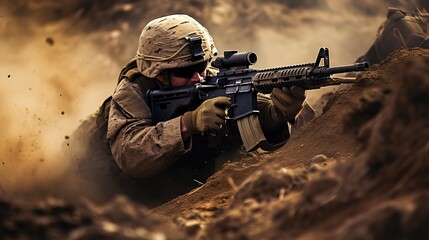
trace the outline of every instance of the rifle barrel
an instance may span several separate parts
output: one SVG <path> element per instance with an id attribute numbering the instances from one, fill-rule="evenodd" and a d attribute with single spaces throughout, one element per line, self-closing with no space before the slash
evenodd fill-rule
<path id="1" fill-rule="evenodd" d="M 368 69 L 369 67 L 369 63 L 367 62 L 358 62 L 353 64 L 335 67 L 329 68 L 326 69 L 326 74 L 329 75 L 333 74 L 350 72 L 357 71 L 363 71 Z"/>

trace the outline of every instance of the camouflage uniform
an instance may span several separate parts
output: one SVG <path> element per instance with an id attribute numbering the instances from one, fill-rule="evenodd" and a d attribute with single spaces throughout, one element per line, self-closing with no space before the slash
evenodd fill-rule
<path id="1" fill-rule="evenodd" d="M 418 47 L 425 48 L 429 48 L 429 15 L 425 10 L 422 12 L 418 10 L 415 12 L 410 12 L 395 8 L 389 8 L 386 21 L 380 26 L 376 39 L 365 54 L 356 60 L 359 61 L 367 61 L 371 64 L 377 64 L 386 58 L 396 50 L 403 48 L 413 48 Z"/>
<path id="2" fill-rule="evenodd" d="M 186 147 L 181 136 L 180 121 L 180 117 L 175 118 L 152 126 L 151 111 L 145 102 L 144 97 L 138 84 L 132 82 L 125 78 L 117 87 L 115 92 L 112 96 L 111 106 L 109 115 L 107 137 L 111 144 L 111 149 L 114 157 L 117 163 L 122 170 L 129 175 L 137 177 L 149 176 L 161 172 L 177 160 L 177 156 L 181 156 L 190 150 L 190 146 Z"/>
<path id="3" fill-rule="evenodd" d="M 141 196 L 145 201 L 148 197 L 152 203 L 154 197 L 159 198 L 161 202 L 188 191 L 199 186 L 198 182 L 203 182 L 214 173 L 216 166 L 215 158 L 222 152 L 228 154 L 240 155 L 242 144 L 236 124 L 231 122 L 223 127 L 220 133 L 216 136 L 207 135 L 203 136 L 193 136 L 190 144 L 186 144 L 182 139 L 180 128 L 180 117 L 152 125 L 151 112 L 144 99 L 142 88 L 137 82 L 142 81 L 148 82 L 153 81 L 160 88 L 164 87 L 155 79 L 150 79 L 142 75 L 134 74 L 138 77 L 125 78 L 119 83 L 112 97 L 108 121 L 107 137 L 113 157 L 120 169 L 129 176 L 138 177 L 133 179 L 141 189 L 141 193 L 149 191 L 150 193 L 145 196 Z M 276 147 L 282 146 L 290 136 L 286 124 L 282 131 L 266 136 Z M 260 96 L 258 102 L 261 107 L 268 102 L 269 98 Z M 143 183 L 146 183 L 146 188 L 142 187 Z M 157 185 L 153 190 L 153 182 Z M 122 186 L 129 188 L 131 186 Z"/>
<path id="4" fill-rule="evenodd" d="M 123 193 L 150 206 L 156 206 L 197 187 L 215 172 L 216 166 L 215 158 L 222 154 L 232 153 L 236 155 L 240 154 L 242 143 L 235 123 L 231 122 L 223 127 L 217 136 L 205 135 L 206 136 L 194 135 L 189 143 L 182 140 L 180 117 L 153 124 L 151 111 L 145 100 L 145 94 L 148 89 L 169 87 L 168 81 L 161 81 L 155 78 L 165 67 L 172 68 L 190 65 L 186 47 L 176 52 L 177 44 L 186 46 L 186 42 L 179 42 L 170 49 L 165 49 L 167 57 L 173 55 L 178 56 L 179 60 L 170 61 L 168 57 L 157 62 L 155 54 L 145 51 L 143 45 L 151 43 L 156 45 L 156 41 L 165 41 L 161 39 L 141 38 L 139 50 L 136 59 L 132 60 L 121 72 L 118 84 L 112 97 L 105 101 L 99 112 L 83 125 L 87 128 L 80 134 L 76 134 L 75 138 L 79 142 L 88 144 L 89 148 L 79 155 L 79 171 L 93 182 L 105 183 L 103 179 L 108 179 L 110 189 L 116 186 L 109 194 Z M 272 147 L 277 148 L 283 145 L 290 136 L 286 122 L 280 130 L 272 131 L 268 128 L 266 136 Z M 212 41 L 205 29 L 197 28 L 199 34 L 205 36 L 202 45 L 205 51 L 205 56 L 201 61 L 209 60 L 216 50 Z M 270 102 L 270 98 L 260 95 L 258 99 L 258 106 L 263 110 Z M 153 24 L 149 23 L 143 30 L 142 34 L 148 31 L 154 31 Z M 149 51 L 163 52 L 163 49 L 152 47 Z M 264 116 L 260 115 L 263 130 Z M 194 23 L 185 17 L 185 23 Z M 184 37 L 176 32 L 174 36 Z M 163 21 L 162 17 L 153 21 Z M 174 17 L 183 18 L 182 14 Z M 93 152 L 103 157 L 96 157 Z M 188 28 L 196 28 L 191 24 Z"/>

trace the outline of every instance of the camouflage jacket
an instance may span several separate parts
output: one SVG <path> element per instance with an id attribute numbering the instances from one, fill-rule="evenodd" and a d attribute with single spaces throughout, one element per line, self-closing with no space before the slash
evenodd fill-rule
<path id="1" fill-rule="evenodd" d="M 113 157 L 120 168 L 127 174 L 136 177 L 144 177 L 154 175 L 164 171 L 180 159 L 188 157 L 200 151 L 202 156 L 208 156 L 208 152 L 214 156 L 226 148 L 233 146 L 239 149 L 242 144 L 235 125 L 231 124 L 223 128 L 220 134 L 216 137 L 210 136 L 203 137 L 193 136 L 189 145 L 184 142 L 181 135 L 180 117 L 156 124 L 152 124 L 152 118 L 151 111 L 146 103 L 144 93 L 150 88 L 156 87 L 161 88 L 163 87 L 160 82 L 155 79 L 147 78 L 141 75 L 134 67 L 123 73 L 123 79 L 121 79 L 112 97 L 108 119 L 107 137 Z M 276 136 L 271 137 L 278 148 L 283 145 L 289 137 L 289 133 L 286 125 L 280 133 L 276 130 Z M 269 97 L 261 96 L 258 99 L 258 105 L 262 106 L 270 101 Z"/>
<path id="2" fill-rule="evenodd" d="M 72 164 L 77 167 L 78 174 L 87 181 L 83 187 L 96 190 L 87 192 L 96 196 L 86 196 L 95 200 L 106 200 L 120 193 L 125 195 L 150 207 L 156 206 L 166 202 L 197 187 L 209 177 L 226 162 L 241 158 L 245 152 L 241 150 L 242 144 L 237 127 L 233 122 L 225 125 L 217 136 L 193 136 L 190 144 L 184 143 L 181 136 L 180 125 L 180 117 L 163 122 L 153 124 L 151 118 L 151 111 L 145 101 L 145 92 L 149 89 L 163 87 L 158 80 L 144 77 L 137 71 L 135 61 L 131 61 L 122 71 L 114 94 L 105 101 L 96 114 L 92 115 L 84 121 L 70 138 L 69 156 L 78 162 Z M 267 137 L 275 147 L 281 147 L 289 137 L 289 131 L 287 126 Z M 257 106 L 266 107 L 270 99 L 265 96 L 259 96 Z"/>

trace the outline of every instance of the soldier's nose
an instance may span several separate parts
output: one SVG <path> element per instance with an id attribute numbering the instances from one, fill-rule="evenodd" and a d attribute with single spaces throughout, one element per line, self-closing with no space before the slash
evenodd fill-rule
<path id="1" fill-rule="evenodd" d="M 203 79 L 201 75 L 197 72 L 194 72 L 196 73 L 192 76 L 191 81 L 191 82 L 196 83 L 200 83 L 202 80 Z"/>

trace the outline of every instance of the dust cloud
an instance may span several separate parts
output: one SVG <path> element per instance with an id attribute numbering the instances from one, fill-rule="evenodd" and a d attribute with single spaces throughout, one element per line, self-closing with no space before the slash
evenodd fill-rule
<path id="1" fill-rule="evenodd" d="M 2 15 L 0 29 L 1 42 L 0 49 L 2 56 L 0 60 L 0 120 L 1 124 L 0 153 L 0 195 L 11 196 L 29 191 L 43 194 L 49 190 L 44 188 L 59 187 L 54 185 L 55 180 L 63 177 L 68 168 L 68 163 L 62 152 L 62 147 L 66 146 L 69 136 L 83 118 L 96 110 L 101 100 L 113 91 L 114 84 L 111 80 L 116 74 L 115 69 L 119 68 L 107 55 L 100 52 L 94 43 L 82 41 L 79 36 L 69 36 L 48 31 L 41 26 L 36 26 L 16 24 L 15 19 L 6 15 Z"/>
<path id="2" fill-rule="evenodd" d="M 416 2 L 400 1 L 365 2 L 343 1 L 297 1 L 184 1 L 178 4 L 172 1 L 152 2 L 111 1 L 88 3 L 84 1 L 61 4 L 46 0 L 40 7 L 36 1 L 5 1 L 0 9 L 0 77 L 0 122 L 1 126 L 0 151 L 0 195 L 5 197 L 30 193 L 51 194 L 62 187 L 55 184 L 57 180 L 63 178 L 70 167 L 61 149 L 67 146 L 68 137 L 84 118 L 95 111 L 106 97 L 113 92 L 120 68 L 134 55 L 140 30 L 150 19 L 173 13 L 185 13 L 193 16 L 209 29 L 221 54 L 224 50 L 255 51 L 258 55 L 259 61 L 254 68 L 262 68 L 302 63 L 313 62 L 320 47 L 328 47 L 331 51 L 331 66 L 349 64 L 365 52 L 374 40 L 379 26 L 385 19 L 387 6 L 409 7 Z M 309 102 L 315 102 L 324 90 L 307 93 Z"/>

